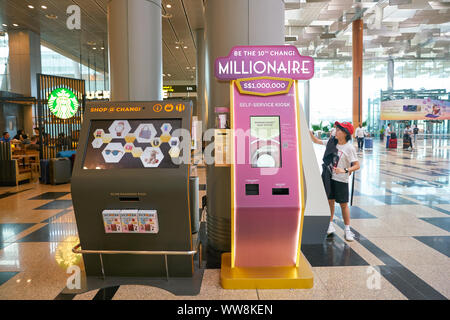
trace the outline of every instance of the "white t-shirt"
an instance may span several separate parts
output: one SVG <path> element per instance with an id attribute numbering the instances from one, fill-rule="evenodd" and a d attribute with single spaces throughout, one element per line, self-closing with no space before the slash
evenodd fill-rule
<path id="1" fill-rule="evenodd" d="M 335 136 L 336 132 L 336 128 L 333 127 L 330 131 L 330 135 L 333 136 Z"/>
<path id="2" fill-rule="evenodd" d="M 386 136 L 390 136 L 391 132 L 391 130 L 389 126 L 387 126 L 385 132 L 386 130 Z"/>
<path id="3" fill-rule="evenodd" d="M 409 128 L 410 129 L 406 128 L 405 127 L 404 134 L 412 135 L 413 133 L 413 129 Z"/>
<path id="4" fill-rule="evenodd" d="M 346 144 L 342 145 L 338 144 L 336 146 L 338 150 L 339 162 L 338 160 L 337 168 L 347 169 L 351 167 L 351 163 L 354 162 L 359 161 L 357 155 L 355 147 L 353 145 L 351 140 L 346 143 Z M 338 173 L 332 172 L 332 179 L 339 182 L 348 183 L 348 180 L 350 173 Z M 327 145 L 328 140 L 322 140 L 322 144 Z"/>
<path id="5" fill-rule="evenodd" d="M 365 130 L 362 128 L 358 127 L 355 132 L 356 137 L 360 138 L 364 138 L 365 136 Z"/>

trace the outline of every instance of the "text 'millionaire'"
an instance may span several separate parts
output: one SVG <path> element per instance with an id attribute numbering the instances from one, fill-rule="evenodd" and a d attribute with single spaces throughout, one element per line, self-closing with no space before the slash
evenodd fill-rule
<path id="1" fill-rule="evenodd" d="M 216 59 L 215 64 L 215 76 L 220 80 L 230 80 L 248 77 L 259 77 L 263 76 L 289 78 L 299 80 L 307 80 L 312 78 L 314 74 L 314 61 L 312 57 L 304 56 L 300 55 L 296 47 L 290 46 L 240 46 L 233 48 L 228 56 Z"/>

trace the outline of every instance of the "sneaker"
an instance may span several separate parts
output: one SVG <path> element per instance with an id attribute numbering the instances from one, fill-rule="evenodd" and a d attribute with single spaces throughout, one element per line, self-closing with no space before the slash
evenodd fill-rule
<path id="1" fill-rule="evenodd" d="M 328 236 L 336 232 L 336 230 L 333 225 L 331 222 L 327 231 L 327 234 Z"/>
<path id="2" fill-rule="evenodd" d="M 350 241 L 348 242 L 354 241 L 354 235 L 355 237 L 354 233 L 353 233 L 349 230 L 347 231 L 345 231 L 345 240 Z"/>

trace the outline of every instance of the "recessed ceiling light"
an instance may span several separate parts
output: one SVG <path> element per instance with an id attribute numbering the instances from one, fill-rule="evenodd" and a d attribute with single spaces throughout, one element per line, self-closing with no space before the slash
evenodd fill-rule
<path id="1" fill-rule="evenodd" d="M 7 24 L 2 24 L 2 26 L 7 27 Z"/>
<path id="2" fill-rule="evenodd" d="M 169 4 L 167 4 L 166 7 L 170 9 L 172 6 Z"/>
<path id="3" fill-rule="evenodd" d="M 13 25 L 14 27 L 18 27 L 19 25 L 14 23 Z"/>
<path id="4" fill-rule="evenodd" d="M 87 41 L 87 44 L 91 46 L 95 46 L 96 44 L 96 42 L 92 41 Z"/>
<path id="5" fill-rule="evenodd" d="M 98 48 L 94 47 L 91 49 L 95 50 Z"/>
<path id="6" fill-rule="evenodd" d="M 177 49 L 181 48 L 179 46 L 175 46 L 176 50 Z"/>
<path id="7" fill-rule="evenodd" d="M 185 68 L 188 70 L 191 68 L 189 66 Z"/>
<path id="8" fill-rule="evenodd" d="M 102 47 L 101 46 L 101 50 L 104 50 L 106 48 Z"/>
<path id="9" fill-rule="evenodd" d="M 47 9 L 47 6 L 43 5 L 40 7 L 45 10 Z"/>
<path id="10" fill-rule="evenodd" d="M 34 9 L 34 6 L 32 5 L 28 5 L 28 8 L 33 9 Z"/>
<path id="11" fill-rule="evenodd" d="M 163 73 L 164 74 L 162 74 L 164 78 L 165 76 L 167 75 Z"/>
<path id="12" fill-rule="evenodd" d="M 53 14 L 46 14 L 45 16 L 49 19 L 50 19 L 54 20 L 58 18 L 59 17 Z"/>
<path id="13" fill-rule="evenodd" d="M 166 74 L 170 77 L 171 77 L 171 74 Z"/>
<path id="14" fill-rule="evenodd" d="M 185 46 L 182 48 L 186 49 L 189 47 Z"/>

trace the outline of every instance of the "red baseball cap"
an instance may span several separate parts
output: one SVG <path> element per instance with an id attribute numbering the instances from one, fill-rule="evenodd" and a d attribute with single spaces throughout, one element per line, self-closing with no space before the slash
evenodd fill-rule
<path id="1" fill-rule="evenodd" d="M 336 120 L 335 125 L 338 126 L 349 134 L 352 135 L 354 133 L 354 129 L 353 125 L 349 122 L 343 122 L 341 123 L 337 121 Z"/>

